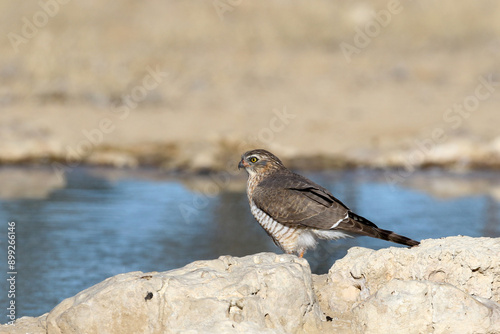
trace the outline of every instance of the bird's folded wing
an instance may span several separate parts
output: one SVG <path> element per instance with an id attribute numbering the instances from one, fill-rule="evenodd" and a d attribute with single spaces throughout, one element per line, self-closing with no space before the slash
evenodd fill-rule
<path id="1" fill-rule="evenodd" d="M 279 223 L 291 225 L 302 225 L 322 229 L 330 229 L 338 222 L 346 218 L 349 210 L 342 202 L 337 199 L 325 189 L 302 176 L 289 173 L 291 174 L 275 175 L 262 181 L 255 189 L 252 195 L 252 199 L 257 206 Z"/>

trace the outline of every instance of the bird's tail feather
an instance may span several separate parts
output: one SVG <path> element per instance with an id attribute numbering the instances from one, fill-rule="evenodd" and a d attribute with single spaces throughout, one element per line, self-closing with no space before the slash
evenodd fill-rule
<path id="1" fill-rule="evenodd" d="M 378 238 L 384 240 L 393 242 L 412 247 L 420 244 L 419 242 L 401 235 L 397 234 L 392 231 L 381 229 L 377 227 L 374 223 L 363 217 L 350 212 L 349 215 L 351 228 L 349 229 L 351 233 L 352 232 L 362 235 Z"/>

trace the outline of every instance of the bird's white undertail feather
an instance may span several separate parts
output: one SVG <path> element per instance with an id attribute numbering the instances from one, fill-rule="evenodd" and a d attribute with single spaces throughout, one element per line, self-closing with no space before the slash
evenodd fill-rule
<path id="1" fill-rule="evenodd" d="M 334 240 L 342 238 L 350 237 L 351 238 L 355 236 L 347 232 L 336 230 L 321 230 L 315 229 L 311 231 L 311 232 L 315 234 L 317 237 L 321 239 Z"/>
<path id="2" fill-rule="evenodd" d="M 314 248 L 317 246 L 317 240 L 316 235 L 309 230 L 303 230 L 301 234 L 299 236 L 297 240 L 297 249 L 301 251 L 309 249 Z"/>
<path id="3" fill-rule="evenodd" d="M 304 229 L 298 238 L 297 243 L 298 249 L 305 250 L 315 248 L 317 244 L 317 238 L 321 239 L 332 240 L 349 237 L 354 237 L 346 232 L 329 230 L 308 229 Z"/>
<path id="4" fill-rule="evenodd" d="M 315 248 L 317 244 L 317 238 L 321 239 L 332 240 L 349 237 L 354 237 L 346 232 L 330 230 L 306 229 L 303 229 L 300 234 L 297 241 L 297 247 L 300 251 Z"/>

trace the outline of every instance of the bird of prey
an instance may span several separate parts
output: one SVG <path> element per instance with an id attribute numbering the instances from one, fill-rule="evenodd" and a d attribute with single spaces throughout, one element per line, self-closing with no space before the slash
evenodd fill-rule
<path id="1" fill-rule="evenodd" d="M 306 178 L 287 169 L 278 157 L 263 149 L 255 149 L 243 154 L 237 168 L 245 168 L 248 174 L 247 189 L 247 194 L 252 214 L 273 240 L 277 246 L 287 253 L 295 253 L 302 257 L 307 249 L 315 247 L 318 239 L 335 239 L 360 235 L 369 236 L 409 246 L 417 246 L 419 242 L 397 234 L 391 231 L 381 229 L 369 220 L 354 213 L 326 189 Z"/>

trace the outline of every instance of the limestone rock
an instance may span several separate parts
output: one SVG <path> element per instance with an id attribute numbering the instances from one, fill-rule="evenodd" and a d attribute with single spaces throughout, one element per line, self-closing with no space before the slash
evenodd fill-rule
<path id="1" fill-rule="evenodd" d="M 226 256 L 210 261 L 198 261 L 179 269 L 158 273 L 133 272 L 112 277 L 62 302 L 49 313 L 38 318 L 23 317 L 12 326 L 0 326 L 0 333 L 260 333 L 333 333 L 340 334 L 365 333 L 500 333 L 500 239 L 460 237 L 450 237 L 437 240 L 424 240 L 420 246 L 409 249 L 393 247 L 376 251 L 357 247 L 351 249 L 346 257 L 337 261 L 326 275 L 311 275 L 307 262 L 294 256 L 264 253 L 238 258 Z"/>
<path id="2" fill-rule="evenodd" d="M 25 333 L 34 334 L 47 334 L 46 327 L 47 327 L 46 322 L 47 313 L 37 318 L 31 317 L 24 317 L 17 319 L 13 325 L 0 325 L 0 333 L 11 334 L 27 334 Z"/>
<path id="3" fill-rule="evenodd" d="M 376 251 L 360 248 L 352 248 L 346 257 L 336 262 L 329 271 L 328 277 L 318 297 L 323 309 L 334 321 L 354 324 L 352 331 L 356 333 L 387 333 L 387 328 L 399 329 L 403 332 L 428 333 L 454 332 L 458 317 L 463 320 L 460 333 L 473 332 L 491 332 L 500 331 L 498 323 L 500 319 L 500 239 L 460 237 L 451 237 L 446 239 L 424 240 L 420 246 L 410 249 L 393 247 Z"/>
<path id="4" fill-rule="evenodd" d="M 47 318 L 47 328 L 49 333 L 158 333 L 180 332 L 188 330 L 194 332 L 260 332 L 279 333 L 318 332 L 321 324 L 320 318 L 321 314 L 313 289 L 309 266 L 305 260 L 289 255 L 262 254 L 240 258 L 224 257 L 211 261 L 198 261 L 179 269 L 161 273 L 146 273 L 136 272 L 118 275 L 108 279 L 72 297 L 65 300 L 50 312 Z"/>
<path id="5" fill-rule="evenodd" d="M 482 302 L 470 295 L 449 284 L 439 283 L 428 281 L 403 281 L 395 279 L 385 284 L 373 295 L 353 308 L 356 326 L 354 330 L 359 333 L 385 333 L 396 332 L 412 334 L 429 333 L 500 333 L 500 305 L 494 303 Z"/>

